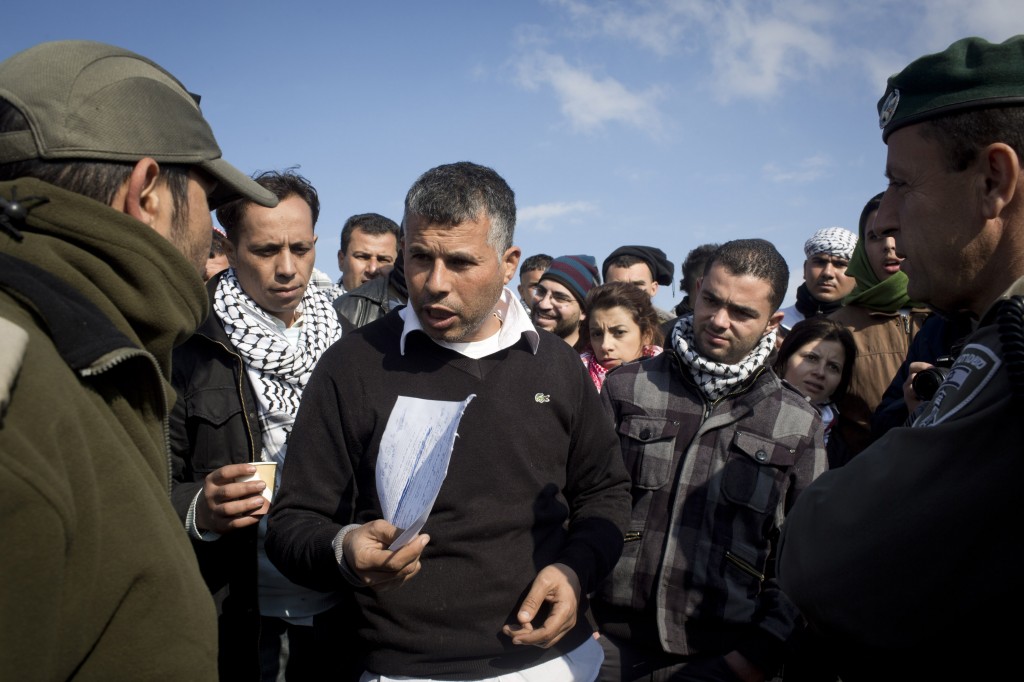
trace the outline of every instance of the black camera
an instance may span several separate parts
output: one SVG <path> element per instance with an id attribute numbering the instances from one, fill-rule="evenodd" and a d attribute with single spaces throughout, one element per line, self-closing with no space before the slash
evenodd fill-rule
<path id="1" fill-rule="evenodd" d="M 954 358 L 948 355 L 937 358 L 933 366 L 917 373 L 912 381 L 912 388 L 916 396 L 923 401 L 928 401 L 932 399 L 949 372 Z"/>

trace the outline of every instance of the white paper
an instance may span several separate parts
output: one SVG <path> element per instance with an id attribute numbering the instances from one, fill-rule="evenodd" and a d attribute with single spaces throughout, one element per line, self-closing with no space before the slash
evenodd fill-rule
<path id="1" fill-rule="evenodd" d="M 377 490 L 385 520 L 404 531 L 388 549 L 397 549 L 410 541 L 421 530 L 427 519 L 446 475 L 461 418 L 475 394 L 471 394 L 463 402 L 426 400 L 407 396 L 399 396 L 389 418 L 382 437 L 376 465 L 376 478 Z"/>

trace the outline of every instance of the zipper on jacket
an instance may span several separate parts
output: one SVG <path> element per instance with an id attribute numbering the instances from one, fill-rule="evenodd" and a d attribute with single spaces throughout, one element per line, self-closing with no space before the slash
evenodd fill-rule
<path id="1" fill-rule="evenodd" d="M 173 463 L 171 452 L 169 419 L 170 415 L 170 409 L 167 403 L 167 398 L 163 388 L 165 380 L 159 365 L 152 354 L 144 350 L 132 348 L 125 348 L 101 365 L 92 365 L 79 371 L 83 377 L 94 377 L 106 372 L 120 364 L 126 360 L 134 358 L 144 358 L 152 365 L 158 378 L 157 391 L 160 403 L 163 409 L 163 416 L 161 421 L 164 445 L 164 451 L 167 467 L 167 492 L 169 498 L 173 488 Z"/>
<path id="2" fill-rule="evenodd" d="M 246 432 L 249 442 L 250 462 L 257 462 L 261 460 L 262 456 L 262 452 L 257 453 L 255 450 L 255 443 L 252 434 L 252 426 L 249 420 L 248 411 L 248 407 L 246 403 L 244 386 L 246 370 L 244 362 L 238 353 L 229 348 L 223 343 L 206 335 L 206 337 L 209 341 L 220 346 L 236 360 L 238 368 L 238 386 L 239 396 L 242 407 L 242 416 L 246 426 Z"/>
<path id="3" fill-rule="evenodd" d="M 630 542 L 639 541 L 643 536 L 643 531 L 629 531 L 624 534 L 624 542 Z"/>
<path id="4" fill-rule="evenodd" d="M 728 560 L 740 569 L 749 575 L 755 578 L 760 582 L 765 581 L 765 575 L 759 571 L 751 564 L 733 554 L 729 551 L 726 551 L 726 559 Z"/>

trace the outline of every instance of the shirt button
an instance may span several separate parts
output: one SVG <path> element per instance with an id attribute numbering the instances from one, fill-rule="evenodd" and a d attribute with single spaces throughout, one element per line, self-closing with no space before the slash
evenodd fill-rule
<path id="1" fill-rule="evenodd" d="M 764 462 L 768 460 L 768 454 L 763 450 L 758 450 L 755 454 L 755 458 L 760 462 Z"/>
<path id="2" fill-rule="evenodd" d="M 647 440 L 651 437 L 651 433 L 650 429 L 646 428 L 644 428 L 641 432 L 639 437 L 643 440 Z"/>

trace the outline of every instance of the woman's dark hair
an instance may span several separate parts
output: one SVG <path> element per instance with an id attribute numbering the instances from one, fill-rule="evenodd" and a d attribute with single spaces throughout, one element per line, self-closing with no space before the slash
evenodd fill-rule
<path id="1" fill-rule="evenodd" d="M 596 286 L 588 292 L 584 305 L 588 320 L 596 310 L 609 309 L 616 307 L 621 307 L 628 311 L 632 318 L 639 326 L 642 338 L 650 339 L 648 344 L 662 345 L 663 340 L 658 315 L 648 294 L 632 283 L 616 281 Z M 582 336 L 586 337 L 585 348 L 590 348 L 589 324 L 585 324 L 586 330 Z"/>
<path id="2" fill-rule="evenodd" d="M 826 317 L 815 317 L 798 321 L 787 334 L 779 350 L 774 366 L 775 371 L 780 377 L 784 375 L 786 364 L 791 356 L 810 342 L 818 340 L 838 341 L 844 350 L 845 358 L 839 383 L 828 400 L 834 402 L 843 397 L 850 383 L 856 358 L 856 345 L 851 332 L 843 325 Z"/>

